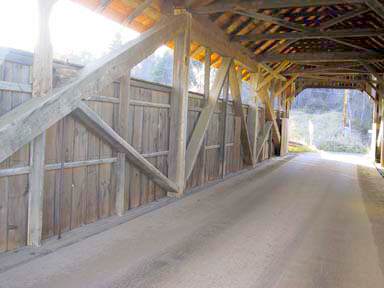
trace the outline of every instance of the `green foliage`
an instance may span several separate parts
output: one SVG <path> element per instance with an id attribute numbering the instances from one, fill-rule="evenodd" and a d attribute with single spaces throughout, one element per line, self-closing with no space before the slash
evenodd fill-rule
<path id="1" fill-rule="evenodd" d="M 350 130 L 343 128 L 342 113 L 334 111 L 320 114 L 312 114 L 301 111 L 291 111 L 290 118 L 290 140 L 305 144 L 309 144 L 309 123 L 312 122 L 314 128 L 313 141 L 314 146 L 321 150 L 340 152 L 348 152 L 365 153 L 369 144 L 369 137 L 358 129 L 354 129 Z"/>
<path id="2" fill-rule="evenodd" d="M 292 145 L 290 144 L 288 148 L 289 153 L 303 153 L 312 152 L 316 152 L 317 150 L 309 146 L 305 145 Z"/>

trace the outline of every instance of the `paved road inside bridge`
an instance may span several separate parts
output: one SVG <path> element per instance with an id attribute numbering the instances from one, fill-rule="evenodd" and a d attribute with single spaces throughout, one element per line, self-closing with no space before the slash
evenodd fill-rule
<path id="1" fill-rule="evenodd" d="M 349 287 L 384 287 L 383 267 L 384 231 L 384 182 L 372 168 L 361 167 L 344 160 L 345 156 L 306 154 L 287 160 L 273 163 L 263 168 L 238 176 L 182 199 L 169 205 L 82 241 L 8 270 L 0 275 L 0 287 L 161 287 L 259 287 L 263 288 L 272 287 Z"/>

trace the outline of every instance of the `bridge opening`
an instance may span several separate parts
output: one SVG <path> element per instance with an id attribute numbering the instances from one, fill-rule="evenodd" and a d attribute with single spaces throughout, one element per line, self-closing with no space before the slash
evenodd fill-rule
<path id="1" fill-rule="evenodd" d="M 340 152 L 368 154 L 371 148 L 372 134 L 372 116 L 373 102 L 367 94 L 358 90 L 341 89 L 309 88 L 302 91 L 296 98 L 292 104 L 290 114 L 290 128 L 289 139 L 292 144 L 292 150 L 295 151 L 295 143 L 309 146 L 309 150 L 311 149 L 333 152 Z"/>

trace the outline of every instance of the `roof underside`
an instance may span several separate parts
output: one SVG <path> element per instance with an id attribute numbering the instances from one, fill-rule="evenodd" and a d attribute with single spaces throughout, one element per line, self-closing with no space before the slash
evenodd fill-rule
<path id="1" fill-rule="evenodd" d="M 175 5 L 184 6 L 193 14 L 208 18 L 223 30 L 233 42 L 241 45 L 247 49 L 256 61 L 275 69 L 286 60 L 290 62 L 280 73 L 286 77 L 297 75 L 301 78 L 303 72 L 315 79 L 330 83 L 340 80 L 344 85 L 343 79 L 351 79 L 352 83 L 357 85 L 366 81 L 371 73 L 380 78 L 380 73 L 384 72 L 384 3 L 378 0 L 351 0 L 347 1 L 333 0 L 287 0 L 261 1 L 239 0 L 235 1 L 223 0 L 179 0 Z M 141 32 L 151 28 L 161 15 L 159 1 L 131 0 L 74 0 L 114 20 Z M 192 43 L 191 54 L 194 59 L 203 60 L 205 56 L 205 49 L 197 43 Z M 151 3 L 137 17 L 127 22 L 130 15 L 144 2 Z M 213 64 L 219 65 L 221 61 L 220 55 L 214 53 L 211 60 Z M 242 71 L 245 81 L 249 78 L 249 71 L 243 67 Z M 332 80 L 326 78 L 331 76 Z"/>

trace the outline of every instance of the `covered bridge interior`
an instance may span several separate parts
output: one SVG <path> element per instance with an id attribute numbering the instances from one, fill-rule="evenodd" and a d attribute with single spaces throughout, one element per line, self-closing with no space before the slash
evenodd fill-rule
<path id="1" fill-rule="evenodd" d="M 285 156 L 288 150 L 288 122 L 290 105 L 298 93 L 307 88 L 345 88 L 362 90 L 374 103 L 372 146 L 375 160 L 384 165 L 383 125 L 384 19 L 384 2 L 377 0 L 288 0 L 284 1 L 208 0 L 73 0 L 139 32 L 141 36 L 94 63 L 85 67 L 53 60 L 49 34 L 49 15 L 55 0 L 39 0 L 40 21 L 38 42 L 34 54 L 8 49 L 0 49 L 0 251 L 10 251 L 26 245 L 40 246 L 44 240 L 112 215 L 123 215 L 129 210 L 166 197 L 180 197 L 189 191 L 230 175 L 252 169 L 260 162 L 275 156 Z M 174 48 L 173 87 L 130 78 L 130 70 L 164 44 Z M 190 57 L 205 63 L 204 94 L 189 92 L 189 65 Z M 252 93 L 252 103 L 242 103 L 241 81 L 250 82 Z M 210 80 L 210 68 L 218 69 L 214 79 Z"/>

